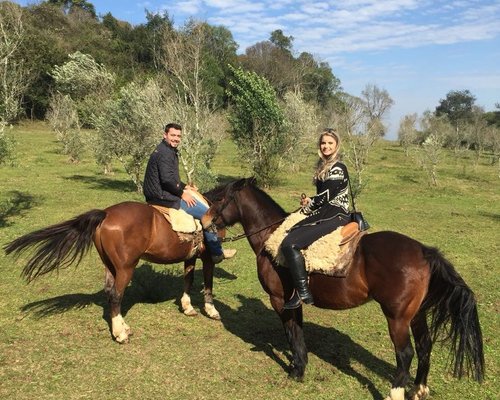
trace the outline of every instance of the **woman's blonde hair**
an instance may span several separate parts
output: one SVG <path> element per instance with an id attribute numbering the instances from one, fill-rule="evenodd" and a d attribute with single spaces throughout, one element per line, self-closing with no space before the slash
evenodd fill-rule
<path id="1" fill-rule="evenodd" d="M 313 180 L 315 182 L 318 180 L 323 180 L 333 164 L 334 164 L 338 161 L 339 157 L 340 143 L 341 145 L 340 137 L 337 132 L 330 128 L 326 128 L 319 137 L 318 142 L 318 154 L 320 158 L 318 161 L 316 169 Z M 324 136 L 329 136 L 336 141 L 336 148 L 334 152 L 329 157 L 325 157 L 320 150 L 320 146 Z"/>

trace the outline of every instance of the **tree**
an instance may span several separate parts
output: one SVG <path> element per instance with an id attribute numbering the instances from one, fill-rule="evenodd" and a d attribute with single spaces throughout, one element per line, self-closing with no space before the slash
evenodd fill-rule
<path id="1" fill-rule="evenodd" d="M 132 82 L 121 89 L 118 98 L 109 99 L 102 105 L 103 112 L 95 116 L 94 124 L 98 131 L 99 136 L 97 149 L 99 157 L 105 160 L 116 158 L 120 161 L 136 186 L 138 192 L 142 192 L 142 184 L 145 162 L 158 141 L 159 131 L 164 122 L 165 114 L 164 104 L 166 100 L 161 87 L 155 80 L 151 79 L 145 82 Z"/>
<path id="2" fill-rule="evenodd" d="M 12 137 L 7 134 L 6 129 L 6 123 L 2 120 L 0 120 L 0 165 L 5 164 L 13 160 L 14 150 L 14 141 Z"/>
<path id="3" fill-rule="evenodd" d="M 6 1 L 0 3 L 0 121 L 7 123 L 12 122 L 18 118 L 22 109 L 21 105 L 24 93 L 30 83 L 31 75 L 21 51 L 22 45 L 26 38 L 26 31 L 23 18 L 23 11 L 19 5 Z"/>
<path id="4" fill-rule="evenodd" d="M 403 117 L 400 122 L 398 133 L 398 139 L 401 145 L 404 149 L 406 156 L 409 156 L 409 152 L 411 145 L 416 144 L 417 136 L 416 124 L 417 120 L 417 114 L 415 113 Z"/>
<path id="5" fill-rule="evenodd" d="M 379 136 L 384 136 L 386 131 L 385 127 L 381 122 L 394 103 L 387 90 L 381 89 L 377 86 L 369 83 L 362 92 L 362 97 L 364 100 L 364 108 L 369 120 L 374 126 L 369 128 L 372 130 L 376 127 L 381 128 L 378 132 Z"/>
<path id="6" fill-rule="evenodd" d="M 68 155 L 70 162 L 77 163 L 81 160 L 81 156 L 83 152 L 83 142 L 80 135 L 81 128 L 76 105 L 69 95 L 63 94 L 58 92 L 53 95 L 51 99 L 46 117 L 52 129 L 56 134 L 56 138 L 62 145 L 62 153 Z"/>
<path id="7" fill-rule="evenodd" d="M 447 136 L 453 131 L 453 127 L 445 116 L 439 117 L 427 111 L 423 116 L 420 123 L 425 133 L 426 138 L 420 146 L 417 155 L 423 169 L 427 172 L 430 186 L 438 186 L 437 173 L 437 167 L 441 160 L 442 149 Z"/>
<path id="8" fill-rule="evenodd" d="M 56 90 L 63 94 L 69 95 L 74 102 L 78 113 L 79 120 L 82 126 L 92 128 L 93 114 L 97 114 L 101 112 L 103 102 L 107 100 L 112 94 L 115 81 L 115 76 L 103 65 L 98 63 L 89 55 L 78 52 L 69 55 L 70 60 L 60 66 L 56 65 L 51 73 L 56 85 Z"/>
<path id="9" fill-rule="evenodd" d="M 474 151 L 474 167 L 478 165 L 479 161 L 485 150 L 487 143 L 487 138 L 491 135 L 488 131 L 495 128 L 492 126 L 488 126 L 488 122 L 484 117 L 484 110 L 480 107 L 474 105 L 472 112 L 471 118 L 465 129 L 465 136 L 470 148 Z"/>
<path id="10" fill-rule="evenodd" d="M 169 98 L 166 104 L 171 120 L 179 122 L 183 127 L 183 137 L 181 161 L 189 183 L 195 182 L 200 189 L 207 189 L 216 183 L 216 177 L 211 170 L 211 162 L 214 156 L 222 136 L 219 130 L 213 129 L 212 122 L 215 118 L 215 114 L 217 103 L 217 94 L 210 90 L 214 83 L 205 73 L 208 59 L 204 56 L 207 45 L 206 39 L 214 38 L 207 34 L 208 25 L 191 20 L 178 32 L 165 31 L 162 42 L 163 50 L 159 59 L 159 63 L 162 67 L 167 79 L 167 90 L 169 94 Z"/>
<path id="11" fill-rule="evenodd" d="M 454 149 L 456 153 L 458 152 L 465 140 L 465 136 L 463 130 L 464 125 L 468 123 L 472 118 L 472 112 L 476 97 L 468 90 L 462 90 L 460 91 L 449 91 L 445 99 L 440 99 L 440 103 L 435 110 L 436 117 L 446 116 L 454 128 L 454 133 L 450 135 L 446 144 Z"/>
<path id="12" fill-rule="evenodd" d="M 234 77 L 230 82 L 229 96 L 231 101 L 228 119 L 233 140 L 237 143 L 240 154 L 243 160 L 249 164 L 254 175 L 258 182 L 267 188 L 276 182 L 279 162 L 287 156 L 285 152 L 288 138 L 286 134 L 284 114 L 278 103 L 276 93 L 268 81 L 254 72 L 246 71 L 241 68 L 230 67 Z"/>
<path id="13" fill-rule="evenodd" d="M 316 104 L 306 102 L 300 92 L 294 92 L 290 91 L 285 94 L 283 101 L 283 111 L 286 122 L 286 129 L 288 133 L 287 149 L 285 151 L 290 164 L 293 169 L 298 169 L 299 166 L 303 159 L 303 154 L 305 154 L 311 143 L 311 137 L 319 130 L 319 118 Z"/>
<path id="14" fill-rule="evenodd" d="M 55 5 L 61 7 L 65 13 L 74 13 L 82 10 L 90 14 L 93 18 L 97 18 L 97 17 L 94 5 L 92 3 L 85 0 L 46 0 L 47 3 Z"/>
<path id="15" fill-rule="evenodd" d="M 285 36 L 282 30 L 281 29 L 277 29 L 271 33 L 269 41 L 275 45 L 277 47 L 284 51 L 288 51 L 290 53 L 292 49 L 294 37 L 292 36 Z"/>
<path id="16" fill-rule="evenodd" d="M 388 93 L 373 85 L 367 85 L 362 93 L 362 97 L 357 97 L 346 94 L 342 95 L 339 102 L 335 107 L 333 117 L 332 126 L 336 126 L 340 133 L 341 137 L 345 138 L 345 154 L 347 158 L 353 166 L 354 173 L 352 177 L 352 192 L 354 197 L 358 196 L 361 192 L 365 184 L 363 177 L 369 154 L 374 145 L 386 131 L 383 121 L 384 116 L 390 109 L 393 102 Z"/>

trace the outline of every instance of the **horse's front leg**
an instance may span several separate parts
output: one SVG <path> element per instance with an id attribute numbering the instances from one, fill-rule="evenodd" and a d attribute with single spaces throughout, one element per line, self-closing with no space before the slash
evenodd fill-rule
<path id="1" fill-rule="evenodd" d="M 221 320 L 221 316 L 215 307 L 213 301 L 213 278 L 215 266 L 213 262 L 206 251 L 202 258 L 203 264 L 204 288 L 204 309 L 208 317 L 209 317 L 215 320 Z"/>
<path id="2" fill-rule="evenodd" d="M 194 279 L 194 275 L 196 259 L 197 258 L 193 258 L 184 262 L 184 291 L 181 300 L 181 306 L 183 311 L 185 315 L 190 316 L 195 316 L 198 314 L 194 308 L 192 307 L 190 293 L 193 285 Z"/>
<path id="3" fill-rule="evenodd" d="M 273 307 L 278 313 L 282 322 L 284 329 L 292 354 L 292 360 L 289 367 L 289 377 L 298 381 L 302 381 L 304 377 L 305 371 L 308 361 L 307 347 L 305 343 L 302 325 L 303 318 L 302 307 L 294 310 L 283 310 L 282 307 L 284 302 L 282 298 L 274 299 L 277 301 L 273 301 L 273 297 L 271 297 L 271 303 Z"/>

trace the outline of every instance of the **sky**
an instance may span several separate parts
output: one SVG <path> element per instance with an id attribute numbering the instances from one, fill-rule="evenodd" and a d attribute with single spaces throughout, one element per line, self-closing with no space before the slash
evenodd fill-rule
<path id="1" fill-rule="evenodd" d="M 328 0 L 183 0 L 179 1 L 151 0 L 88 0 L 95 6 L 97 14 L 101 16 L 109 12 L 117 19 L 127 21 L 134 25 L 146 22 L 145 12 L 167 12 L 177 26 L 181 26 L 190 17 L 228 28 L 239 46 L 238 53 L 244 53 L 246 48 L 260 41 L 268 40 L 272 31 L 280 28 L 286 36 L 293 36 L 293 49 L 297 56 L 302 52 L 312 53 L 317 60 L 328 62 L 335 76 L 340 79 L 343 88 L 348 94 L 359 96 L 366 85 L 371 84 L 388 91 L 395 103 L 385 121 L 389 128 L 387 139 L 396 139 L 401 118 L 412 113 L 422 114 L 426 110 L 433 111 L 451 90 L 469 90 L 476 98 L 476 105 L 481 106 L 487 111 L 494 111 L 496 103 L 500 103 L 500 0 Z M 36 1 L 16 1 L 20 4 L 36 3 Z"/>

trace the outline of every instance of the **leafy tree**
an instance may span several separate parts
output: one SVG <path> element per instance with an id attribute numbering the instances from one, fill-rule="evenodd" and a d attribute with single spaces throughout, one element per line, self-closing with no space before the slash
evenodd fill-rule
<path id="1" fill-rule="evenodd" d="M 384 90 L 372 85 L 367 85 L 362 93 L 362 97 L 357 97 L 347 94 L 343 94 L 334 109 L 333 120 L 329 125 L 336 126 L 340 133 L 341 137 L 345 138 L 345 155 L 353 167 L 354 173 L 352 176 L 352 191 L 354 197 L 358 196 L 362 191 L 365 185 L 363 177 L 364 171 L 366 167 L 368 156 L 374 145 L 384 133 L 386 129 L 383 123 L 383 119 L 393 102 L 388 93 Z"/>
<path id="2" fill-rule="evenodd" d="M 447 94 L 445 99 L 441 99 L 439 104 L 436 108 L 435 114 L 438 116 L 446 115 L 455 128 L 460 122 L 469 120 L 472 116 L 472 111 L 476 98 L 469 90 L 462 90 L 460 91 L 451 91 Z"/>
<path id="3" fill-rule="evenodd" d="M 293 36 L 285 36 L 282 30 L 281 29 L 277 29 L 271 33 L 269 41 L 282 50 L 285 51 L 291 52 L 293 45 L 293 40 L 294 40 Z"/>
<path id="4" fill-rule="evenodd" d="M 8 163 L 13 161 L 14 153 L 14 140 L 6 131 L 7 126 L 4 120 L 0 120 L 0 165 Z"/>
<path id="5" fill-rule="evenodd" d="M 109 100 L 103 104 L 103 112 L 95 116 L 94 126 L 98 129 L 98 157 L 105 162 L 111 158 L 117 158 L 122 164 L 136 186 L 138 192 L 142 192 L 142 184 L 145 162 L 161 136 L 159 132 L 164 122 L 165 113 L 163 92 L 159 84 L 155 80 L 151 79 L 146 82 L 133 82 L 128 84 L 121 89 L 118 98 Z"/>
<path id="6" fill-rule="evenodd" d="M 487 145 L 488 137 L 491 135 L 489 131 L 495 128 L 492 126 L 488 126 L 488 122 L 484 117 L 484 110 L 480 107 L 474 105 L 472 112 L 472 116 L 465 128 L 465 135 L 470 148 L 474 151 L 474 166 L 478 165 L 480 159 L 484 152 Z"/>
<path id="7" fill-rule="evenodd" d="M 97 18 L 97 17 L 94 5 L 92 3 L 85 0 L 46 0 L 47 3 L 57 6 L 61 7 L 65 13 L 74 13 L 82 10 L 90 14 L 93 18 Z"/>
<path id="8" fill-rule="evenodd" d="M 469 90 L 463 90 L 459 91 L 449 91 L 445 99 L 440 99 L 440 104 L 436 107 L 435 112 L 436 116 L 446 116 L 454 128 L 454 133 L 449 135 L 449 137 L 445 144 L 448 147 L 452 147 L 457 154 L 466 139 L 465 136 L 464 125 L 471 121 L 473 108 L 476 98 Z"/>
<path id="9" fill-rule="evenodd" d="M 269 82 L 255 73 L 238 68 L 230 67 L 234 76 L 230 83 L 229 97 L 231 101 L 231 105 L 228 118 L 232 136 L 238 146 L 242 159 L 249 164 L 254 175 L 260 184 L 268 187 L 276 182 L 278 165 L 285 155 L 288 139 L 285 128 L 285 120 L 282 109 L 280 107 L 274 90 Z"/>
<path id="10" fill-rule="evenodd" d="M 430 186 L 438 186 L 437 173 L 438 164 L 441 162 L 442 149 L 446 140 L 453 128 L 448 119 L 444 116 L 439 117 L 427 111 L 423 116 L 420 123 L 425 133 L 425 139 L 419 148 L 417 155 L 422 168 L 427 172 Z"/>
<path id="11" fill-rule="evenodd" d="M 83 151 L 83 142 L 80 133 L 80 123 L 76 105 L 69 95 L 65 95 L 57 92 L 51 99 L 49 108 L 46 117 L 52 129 L 56 134 L 56 138 L 62 145 L 62 153 L 68 155 L 70 162 L 76 163 L 80 162 Z"/>
<path id="12" fill-rule="evenodd" d="M 500 103 L 496 103 L 495 105 L 496 111 L 492 111 L 484 113 L 484 117 L 490 126 L 491 124 L 497 128 L 500 128 Z"/>
<path id="13" fill-rule="evenodd" d="M 112 95 L 115 80 L 115 76 L 107 70 L 105 66 L 96 62 L 91 56 L 78 52 L 69 55 L 69 61 L 60 66 L 55 66 L 51 74 L 55 81 L 58 92 L 69 95 L 74 102 L 78 115 L 80 123 L 85 127 L 92 127 L 92 115 L 100 113 L 102 109 L 102 103 Z"/>
<path id="14" fill-rule="evenodd" d="M 311 141 L 316 139 L 315 135 L 319 128 L 319 119 L 317 107 L 314 103 L 306 102 L 300 92 L 294 92 L 290 91 L 285 94 L 283 101 L 283 111 L 286 122 L 286 129 L 288 133 L 287 148 L 285 151 L 287 155 L 287 160 L 293 169 L 297 169 L 303 159 L 303 156 L 311 145 Z"/>
<path id="15" fill-rule="evenodd" d="M 217 95 L 212 89 L 215 83 L 206 73 L 207 63 L 211 59 L 204 57 L 207 46 L 206 40 L 211 37 L 206 30 L 210 28 L 205 24 L 190 20 L 182 29 L 175 33 L 165 32 L 163 43 L 163 57 L 158 60 L 163 67 L 167 81 L 167 90 L 170 95 L 166 104 L 168 113 L 171 119 L 180 123 L 183 127 L 183 141 L 181 157 L 182 163 L 189 182 L 195 182 L 201 188 L 205 189 L 216 184 L 216 178 L 210 169 L 211 163 L 221 138 L 220 131 L 212 128 L 217 102 Z"/>
<path id="16" fill-rule="evenodd" d="M 31 72 L 26 65 L 23 55 L 21 52 L 23 42 L 27 40 L 22 8 L 16 4 L 9 2 L 0 2 L 0 121 L 7 123 L 15 121 L 18 117 L 22 109 L 21 104 L 25 90 L 29 84 L 31 77 Z"/>
<path id="17" fill-rule="evenodd" d="M 406 156 L 409 156 L 409 152 L 411 145 L 416 144 L 417 140 L 417 128 L 416 130 L 417 114 L 415 113 L 403 117 L 400 122 L 398 133 L 398 139 L 401 145 L 404 149 Z"/>

